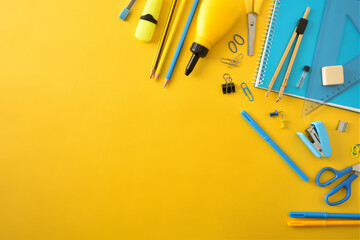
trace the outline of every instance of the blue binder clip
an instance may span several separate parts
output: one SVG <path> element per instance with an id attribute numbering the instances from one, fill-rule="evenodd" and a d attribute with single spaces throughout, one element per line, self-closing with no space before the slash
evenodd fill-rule
<path id="1" fill-rule="evenodd" d="M 320 158 L 325 157 L 327 158 L 331 156 L 332 152 L 330 142 L 327 131 L 323 122 L 319 121 L 311 123 L 311 127 L 305 130 L 307 136 L 304 135 L 306 134 L 300 133 L 298 132 L 297 134 L 299 137 L 315 156 Z"/>

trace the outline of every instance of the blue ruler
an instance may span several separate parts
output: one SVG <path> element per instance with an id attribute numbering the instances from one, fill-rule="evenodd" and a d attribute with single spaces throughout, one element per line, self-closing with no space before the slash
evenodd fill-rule
<path id="1" fill-rule="evenodd" d="M 317 44 L 306 93 L 302 116 L 306 116 L 324 104 L 336 106 L 353 111 L 360 112 L 360 96 L 359 98 L 360 84 L 360 19 L 359 14 L 360 4 L 360 0 L 327 0 L 325 6 Z M 321 72 L 323 66 L 343 65 L 344 71 L 344 84 L 331 86 L 323 86 Z"/>

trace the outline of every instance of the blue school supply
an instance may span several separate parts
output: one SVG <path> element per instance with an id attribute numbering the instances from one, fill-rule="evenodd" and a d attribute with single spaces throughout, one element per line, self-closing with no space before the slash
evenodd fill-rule
<path id="1" fill-rule="evenodd" d="M 244 82 L 243 81 L 240 85 L 244 93 L 248 99 L 249 101 L 253 101 L 254 99 L 254 98 L 246 83 Z"/>
<path id="2" fill-rule="evenodd" d="M 307 137 L 305 134 L 301 133 L 298 132 L 297 135 L 304 143 L 310 150 L 315 156 L 320 158 L 325 157 L 327 158 L 331 156 L 332 152 L 332 151 L 329 138 L 327 131 L 323 122 L 319 121 L 311 123 L 311 127 L 310 127 L 304 131 L 307 133 Z"/>
<path id="3" fill-rule="evenodd" d="M 348 174 L 353 173 L 346 178 L 346 179 L 337 186 L 330 191 L 325 197 L 325 201 L 328 205 L 333 206 L 335 206 L 343 203 L 349 199 L 351 195 L 351 185 L 353 181 L 357 178 L 360 173 L 360 163 L 357 164 L 349 167 L 343 170 L 339 171 L 336 170 L 330 167 L 326 167 L 320 170 L 316 178 L 316 183 L 321 187 L 323 187 L 329 185 L 335 181 Z M 328 198 L 340 191 L 343 188 L 347 189 L 346 190 L 346 196 L 342 199 L 338 201 L 334 202 L 329 202 Z M 324 183 L 320 183 L 320 179 L 321 175 L 326 171 L 331 171 L 335 176 L 329 180 Z"/>
<path id="4" fill-rule="evenodd" d="M 131 0 L 131 1 L 126 8 L 125 7 L 119 16 L 119 18 L 123 20 L 124 21 L 125 21 L 132 8 L 136 2 L 138 0 Z"/>
<path id="5" fill-rule="evenodd" d="M 241 110 L 241 116 L 249 123 L 251 127 L 253 127 L 262 138 L 278 153 L 293 170 L 306 182 L 310 181 L 309 180 L 309 179 L 306 175 L 283 151 L 270 137 L 257 123 L 253 120 L 247 112 L 243 110 L 242 112 Z"/>
<path id="6" fill-rule="evenodd" d="M 279 113 L 283 112 L 281 111 L 274 110 L 276 111 L 272 112 L 269 113 L 270 117 L 277 116 L 279 115 Z"/>
<path id="7" fill-rule="evenodd" d="M 347 106 L 349 110 L 354 109 L 360 112 L 360 99 L 359 95 L 360 89 L 360 19 L 360 1 L 356 0 L 327 0 L 325 6 L 321 28 L 320 30 L 308 85 L 306 93 L 306 99 L 312 99 L 317 101 L 305 101 L 304 104 L 302 116 L 306 116 L 325 103 L 336 104 L 343 106 Z M 344 83 L 339 85 L 327 86 L 323 86 L 322 81 L 322 67 L 342 65 L 344 74 Z"/>
<path id="8" fill-rule="evenodd" d="M 336 213 L 318 212 L 290 212 L 289 215 L 290 217 L 297 218 L 319 218 L 326 219 L 330 218 L 347 219 L 360 219 L 360 214 L 344 213 Z"/>
<path id="9" fill-rule="evenodd" d="M 321 102 L 321 104 L 325 104 L 353 111 L 360 113 L 360 100 L 359 96 L 360 86 L 359 79 L 354 79 L 346 76 L 360 76 L 360 68 L 355 66 L 358 62 L 356 56 L 360 55 L 359 12 L 359 0 L 318 0 L 314 1 L 308 0 L 297 1 L 287 0 L 275 0 L 275 4 L 271 16 L 266 38 L 255 81 L 255 87 L 265 89 L 267 89 L 279 61 L 289 39 L 294 26 L 307 7 L 311 7 L 311 11 L 308 17 L 309 23 L 306 30 L 306 35 L 302 38 L 301 48 L 295 60 L 293 68 L 284 94 L 304 99 L 313 99 L 329 95 L 328 92 L 336 89 L 336 94 L 333 94 L 331 98 Z M 325 91 L 316 91 L 322 86 L 321 69 L 323 64 L 340 65 L 344 65 L 345 82 L 350 78 L 351 84 L 346 85 L 339 90 L 334 86 L 327 86 Z M 296 85 L 298 79 L 302 72 L 305 65 L 311 67 L 309 80 L 304 83 L 304 88 L 297 88 Z M 320 46 L 319 40 L 327 42 L 327 46 L 334 46 L 340 37 L 334 35 L 341 35 L 341 43 L 338 49 Z M 273 87 L 273 91 L 279 91 L 281 85 L 281 81 L 276 81 Z M 345 16 L 346 10 L 343 9 L 355 9 L 351 15 L 352 18 Z M 282 69 L 277 77 L 281 79 L 285 76 L 286 69 Z M 342 31 L 325 31 L 325 24 L 330 28 L 335 28 Z M 333 11 L 334 7 L 339 5 L 339 12 Z M 326 63 L 322 63 L 322 57 L 329 59 Z M 288 64 L 290 57 L 285 60 L 284 66 Z M 325 55 L 316 52 L 322 52 L 326 51 Z M 316 89 L 308 93 L 308 89 Z M 329 60 L 336 59 L 335 62 Z"/>
<path id="10" fill-rule="evenodd" d="M 181 37 L 178 44 L 174 55 L 167 73 L 165 82 L 164 87 L 165 88 L 169 80 L 170 80 L 175 67 L 180 53 L 182 48 L 189 29 L 195 13 L 198 5 L 199 4 L 199 0 L 194 0 L 194 1 L 185 26 L 182 33 Z"/>

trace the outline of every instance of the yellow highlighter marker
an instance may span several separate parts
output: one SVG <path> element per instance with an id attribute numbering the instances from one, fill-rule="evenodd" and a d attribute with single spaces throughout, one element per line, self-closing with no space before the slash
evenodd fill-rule
<path id="1" fill-rule="evenodd" d="M 162 0 L 148 0 L 145 6 L 139 21 L 135 34 L 136 38 L 142 41 L 147 42 L 151 41 L 152 38 L 156 27 L 157 22 L 160 12 L 162 4 Z"/>
<path id="2" fill-rule="evenodd" d="M 334 221 L 322 220 L 289 220 L 287 224 L 291 227 L 315 227 L 338 226 L 360 226 L 360 220 L 338 220 Z"/>

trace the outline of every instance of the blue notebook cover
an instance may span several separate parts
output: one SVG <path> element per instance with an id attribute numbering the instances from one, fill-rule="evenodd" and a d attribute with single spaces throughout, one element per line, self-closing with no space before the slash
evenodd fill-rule
<path id="1" fill-rule="evenodd" d="M 285 90 L 285 94 L 306 99 L 317 99 L 316 94 L 318 94 L 315 89 L 326 89 L 322 91 L 329 91 L 336 86 L 322 87 L 321 69 L 322 61 L 320 57 L 315 57 L 315 64 L 313 69 L 314 56 L 319 55 L 317 46 L 319 37 L 323 41 L 328 37 L 323 35 L 323 29 L 322 22 L 328 22 L 330 18 L 336 23 L 343 24 L 338 28 L 343 30 L 344 34 L 337 32 L 333 34 L 342 34 L 341 45 L 338 50 L 330 49 L 323 49 L 331 56 L 336 57 L 332 64 L 328 64 L 324 63 L 323 66 L 336 65 L 344 65 L 344 71 L 351 66 L 353 72 L 359 72 L 360 66 L 356 67 L 358 62 L 346 65 L 351 59 L 360 54 L 360 41 L 358 12 L 351 20 L 348 16 L 339 16 L 330 11 L 330 5 L 333 9 L 340 3 L 344 9 L 348 9 L 355 5 L 356 10 L 360 2 L 356 0 L 304 0 L 300 1 L 296 0 L 275 0 L 273 12 L 271 17 L 266 39 L 264 43 L 263 50 L 255 83 L 255 87 L 267 89 L 269 84 L 299 19 L 303 16 L 307 6 L 311 8 L 308 18 L 309 21 L 306 29 L 289 78 L 287 86 Z M 360 84 L 359 82 L 331 100 L 326 104 L 358 112 L 360 112 Z M 273 91 L 277 91 L 280 89 L 296 40 L 295 40 L 273 87 Z M 305 65 L 312 67 L 310 73 L 306 80 L 302 88 L 296 88 L 296 84 L 302 73 Z M 308 84 L 311 78 L 310 86 L 313 92 L 307 93 Z M 344 25 L 344 21 L 334 21 L 337 17 L 346 19 Z M 344 72 L 345 81 L 348 74 Z M 324 19 L 323 18 L 326 3 L 326 9 Z M 355 74 L 358 79 L 360 74 Z"/>

